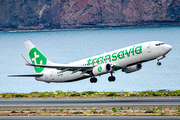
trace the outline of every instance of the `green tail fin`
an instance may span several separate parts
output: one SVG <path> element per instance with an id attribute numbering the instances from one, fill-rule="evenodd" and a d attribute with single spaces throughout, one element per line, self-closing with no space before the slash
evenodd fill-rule
<path id="1" fill-rule="evenodd" d="M 29 56 L 33 64 L 38 65 L 44 65 L 51 64 L 51 62 L 47 59 L 48 58 L 44 56 L 42 52 L 39 51 L 41 50 L 37 50 L 39 49 L 35 46 L 29 41 L 25 41 L 25 45 L 29 54 Z M 42 67 L 34 67 L 34 68 L 36 72 L 36 73 L 40 73 L 46 68 Z"/>

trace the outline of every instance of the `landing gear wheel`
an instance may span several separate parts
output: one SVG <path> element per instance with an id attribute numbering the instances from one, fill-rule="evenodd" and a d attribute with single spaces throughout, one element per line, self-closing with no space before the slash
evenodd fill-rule
<path id="1" fill-rule="evenodd" d="M 109 82 L 114 82 L 115 81 L 115 77 L 113 76 L 111 76 L 108 78 Z"/>
<path id="2" fill-rule="evenodd" d="M 90 81 L 92 83 L 96 83 L 97 82 L 97 78 L 91 78 Z"/>
<path id="3" fill-rule="evenodd" d="M 161 62 L 157 62 L 157 65 L 160 66 L 161 64 Z"/>

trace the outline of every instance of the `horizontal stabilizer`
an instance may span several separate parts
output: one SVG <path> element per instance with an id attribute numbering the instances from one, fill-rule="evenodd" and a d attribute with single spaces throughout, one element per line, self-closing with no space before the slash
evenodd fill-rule
<path id="1" fill-rule="evenodd" d="M 26 60 L 22 54 L 20 54 L 20 55 L 22 59 L 25 64 L 25 65 L 29 65 L 30 63 Z"/>
<path id="2" fill-rule="evenodd" d="M 44 75 L 42 74 L 33 74 L 29 75 L 8 75 L 8 77 L 40 77 Z"/>

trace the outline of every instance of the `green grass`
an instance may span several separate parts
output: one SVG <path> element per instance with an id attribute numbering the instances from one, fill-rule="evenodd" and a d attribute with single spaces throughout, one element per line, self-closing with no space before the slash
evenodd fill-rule
<path id="1" fill-rule="evenodd" d="M 113 112 L 117 112 L 117 111 L 116 107 L 113 107 L 112 110 Z"/>
<path id="2" fill-rule="evenodd" d="M 81 98 L 92 97 L 111 97 L 113 99 L 115 97 L 159 97 L 170 96 L 168 97 L 176 96 L 180 97 L 180 90 L 170 91 L 154 91 L 148 90 L 150 91 L 134 92 L 97 92 L 93 91 L 79 92 L 74 91 L 72 92 L 64 92 L 60 90 L 58 90 L 54 92 L 32 92 L 27 94 L 23 93 L 18 94 L 16 93 L 4 93 L 0 94 L 0 98 L 44 98 L 48 97 L 57 98 L 57 99 L 63 97 L 77 97 Z"/>
<path id="3" fill-rule="evenodd" d="M 61 109 L 60 108 L 60 112 L 63 112 L 65 110 Z"/>

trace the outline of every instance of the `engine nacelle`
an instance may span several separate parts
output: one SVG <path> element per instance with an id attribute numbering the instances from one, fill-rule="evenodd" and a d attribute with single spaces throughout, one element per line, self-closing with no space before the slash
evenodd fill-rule
<path id="1" fill-rule="evenodd" d="M 100 75 L 107 73 L 111 70 L 111 65 L 109 64 L 102 64 L 100 65 L 99 65 L 93 68 L 92 71 L 92 72 L 95 76 Z"/>
<path id="2" fill-rule="evenodd" d="M 126 73 L 131 73 L 139 70 L 143 67 L 142 66 L 141 64 L 136 64 L 138 65 L 134 65 L 123 69 L 121 70 Z"/>

